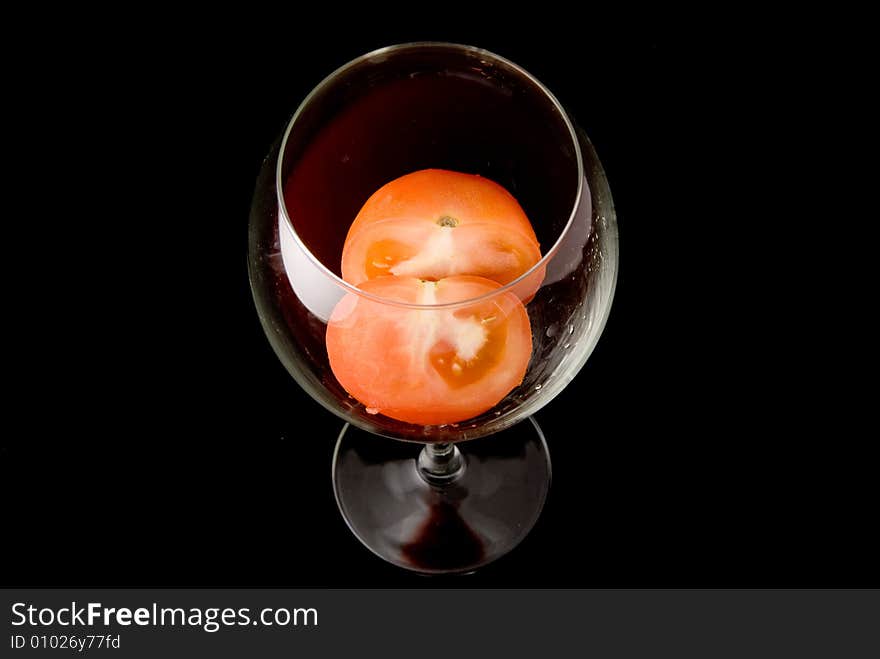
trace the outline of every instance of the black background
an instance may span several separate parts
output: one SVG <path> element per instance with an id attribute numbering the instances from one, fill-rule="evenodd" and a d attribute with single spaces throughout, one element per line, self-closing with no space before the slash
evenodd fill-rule
<path id="1" fill-rule="evenodd" d="M 17 107 L 37 120 L 39 173 L 37 190 L 28 193 L 27 265 L 17 276 L 35 287 L 19 326 L 37 342 L 14 389 L 34 405 L 20 408 L 26 423 L 4 437 L 0 459 L 6 503 L 4 577 L 18 585 L 99 586 L 778 586 L 877 585 L 874 492 L 864 439 L 831 410 L 811 331 L 821 321 L 822 305 L 792 306 L 817 286 L 815 273 L 793 274 L 787 258 L 801 252 L 811 209 L 801 203 L 822 190 L 794 173 L 803 153 L 789 148 L 792 128 L 806 121 L 788 104 L 815 56 L 814 45 L 790 42 L 783 35 L 728 33 L 718 22 L 676 31 L 661 25 L 521 19 L 514 27 L 470 20 L 415 20 L 401 28 L 379 19 L 341 35 L 331 21 L 315 22 L 267 14 L 225 21 L 117 17 L 108 29 L 68 33 L 53 61 L 16 74 L 28 87 Z M 272 352 L 258 321 L 248 288 L 246 253 L 248 207 L 262 159 L 305 94 L 334 68 L 375 47 L 420 39 L 452 40 L 488 48 L 524 66 L 553 90 L 592 139 L 607 172 L 619 214 L 621 270 L 611 317 L 595 352 L 571 386 L 539 413 L 554 463 L 554 481 L 545 511 L 531 535 L 514 552 L 472 576 L 428 579 L 401 572 L 369 554 L 349 532 L 335 506 L 330 481 L 331 452 L 340 423 L 299 389 Z"/>

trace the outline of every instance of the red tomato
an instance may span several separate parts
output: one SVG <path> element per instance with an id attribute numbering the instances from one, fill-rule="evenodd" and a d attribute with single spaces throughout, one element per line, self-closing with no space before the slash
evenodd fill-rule
<path id="1" fill-rule="evenodd" d="M 471 275 L 484 277 L 504 285 L 523 274 L 541 259 L 540 247 L 529 220 L 515 199 L 502 186 L 482 177 L 443 170 L 429 169 L 408 174 L 383 186 L 366 201 L 349 230 L 342 255 L 342 273 L 345 280 L 359 287 L 364 281 L 387 275 L 436 280 L 455 275 Z M 531 297 L 542 278 L 522 297 Z"/>
<path id="2" fill-rule="evenodd" d="M 532 351 L 530 323 L 524 305 L 514 293 L 505 292 L 482 301 L 451 309 L 412 309 L 374 301 L 352 293 L 345 296 L 334 309 L 327 328 L 327 347 L 332 371 L 347 392 L 373 412 L 413 424 L 434 425 L 457 422 L 474 417 L 492 408 L 523 380 Z M 364 282 L 360 287 L 365 291 L 388 300 L 412 304 L 440 304 L 479 297 L 500 288 L 499 284 L 481 277 L 455 276 L 433 282 L 407 277 L 386 276 Z"/>

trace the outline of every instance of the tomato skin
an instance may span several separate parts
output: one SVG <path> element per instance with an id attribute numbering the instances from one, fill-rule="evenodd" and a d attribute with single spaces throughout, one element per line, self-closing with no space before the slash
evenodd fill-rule
<path id="1" fill-rule="evenodd" d="M 541 259 L 540 245 L 528 218 L 516 200 L 500 185 L 482 177 L 443 170 L 430 169 L 411 173 L 387 183 L 367 200 L 349 229 L 342 256 L 342 273 L 345 280 L 355 285 L 376 277 L 390 274 L 436 280 L 455 275 L 481 276 L 503 284 L 509 283 L 527 271 Z M 530 298 L 540 284 L 540 278 L 533 287 L 529 277 L 530 286 L 519 297 Z"/>
<path id="2" fill-rule="evenodd" d="M 346 295 L 337 305 L 328 323 L 327 346 L 332 371 L 346 391 L 372 411 L 405 422 L 421 425 L 439 425 L 463 421 L 491 409 L 522 381 L 527 369 L 532 349 L 530 323 L 524 307 L 516 294 L 504 292 L 483 301 L 451 309 L 412 309 L 374 301 L 353 293 Z M 430 283 L 414 278 L 387 276 L 365 282 L 361 289 L 385 299 L 412 304 L 438 304 L 485 295 L 500 288 L 499 284 L 481 277 L 459 276 Z"/>

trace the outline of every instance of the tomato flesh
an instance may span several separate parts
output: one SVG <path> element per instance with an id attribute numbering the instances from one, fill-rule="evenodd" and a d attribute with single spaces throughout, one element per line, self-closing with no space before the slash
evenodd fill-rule
<path id="1" fill-rule="evenodd" d="M 377 301 L 352 293 L 345 296 L 336 306 L 328 324 L 327 345 L 332 371 L 346 391 L 373 412 L 413 424 L 436 425 L 458 422 L 477 416 L 493 407 L 521 382 L 526 372 L 532 349 L 530 324 L 524 305 L 514 293 L 504 292 L 474 303 L 450 309 L 414 309 Z M 434 282 L 411 277 L 385 276 L 363 282 L 362 290 L 389 301 L 411 304 L 434 305 L 481 297 L 501 288 L 497 282 L 476 276 L 453 276 Z"/>
<path id="2" fill-rule="evenodd" d="M 432 169 L 415 172 L 394 180 L 382 187 L 367 200 L 350 228 L 345 244 L 342 261 L 342 278 L 355 285 L 382 276 L 391 275 L 436 280 L 455 275 L 481 276 L 503 284 L 509 283 L 527 271 L 541 259 L 540 246 L 528 218 L 514 198 L 502 186 L 482 177 L 443 170 Z"/>

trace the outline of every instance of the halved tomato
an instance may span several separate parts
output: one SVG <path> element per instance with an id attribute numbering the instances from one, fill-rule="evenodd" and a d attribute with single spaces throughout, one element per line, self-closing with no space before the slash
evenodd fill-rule
<path id="1" fill-rule="evenodd" d="M 523 274 L 541 259 L 540 247 L 531 224 L 517 201 L 501 186 L 483 177 L 436 169 L 428 169 L 408 174 L 383 186 L 368 199 L 349 229 L 342 256 L 342 273 L 345 280 L 355 285 L 380 276 L 391 275 L 436 280 L 455 275 L 476 275 L 506 284 Z"/>
<path id="2" fill-rule="evenodd" d="M 327 327 L 327 347 L 332 371 L 347 392 L 366 406 L 369 412 L 420 425 L 437 425 L 465 420 L 489 410 L 523 380 L 532 351 L 531 330 L 526 310 L 516 294 L 505 292 L 471 304 L 450 309 L 414 309 L 371 300 L 353 293 L 346 295 L 335 307 Z M 390 301 L 426 305 L 441 304 L 480 297 L 501 288 L 499 284 L 481 277 L 455 276 L 434 282 L 407 277 L 386 276 L 363 282 L 362 290 Z"/>

